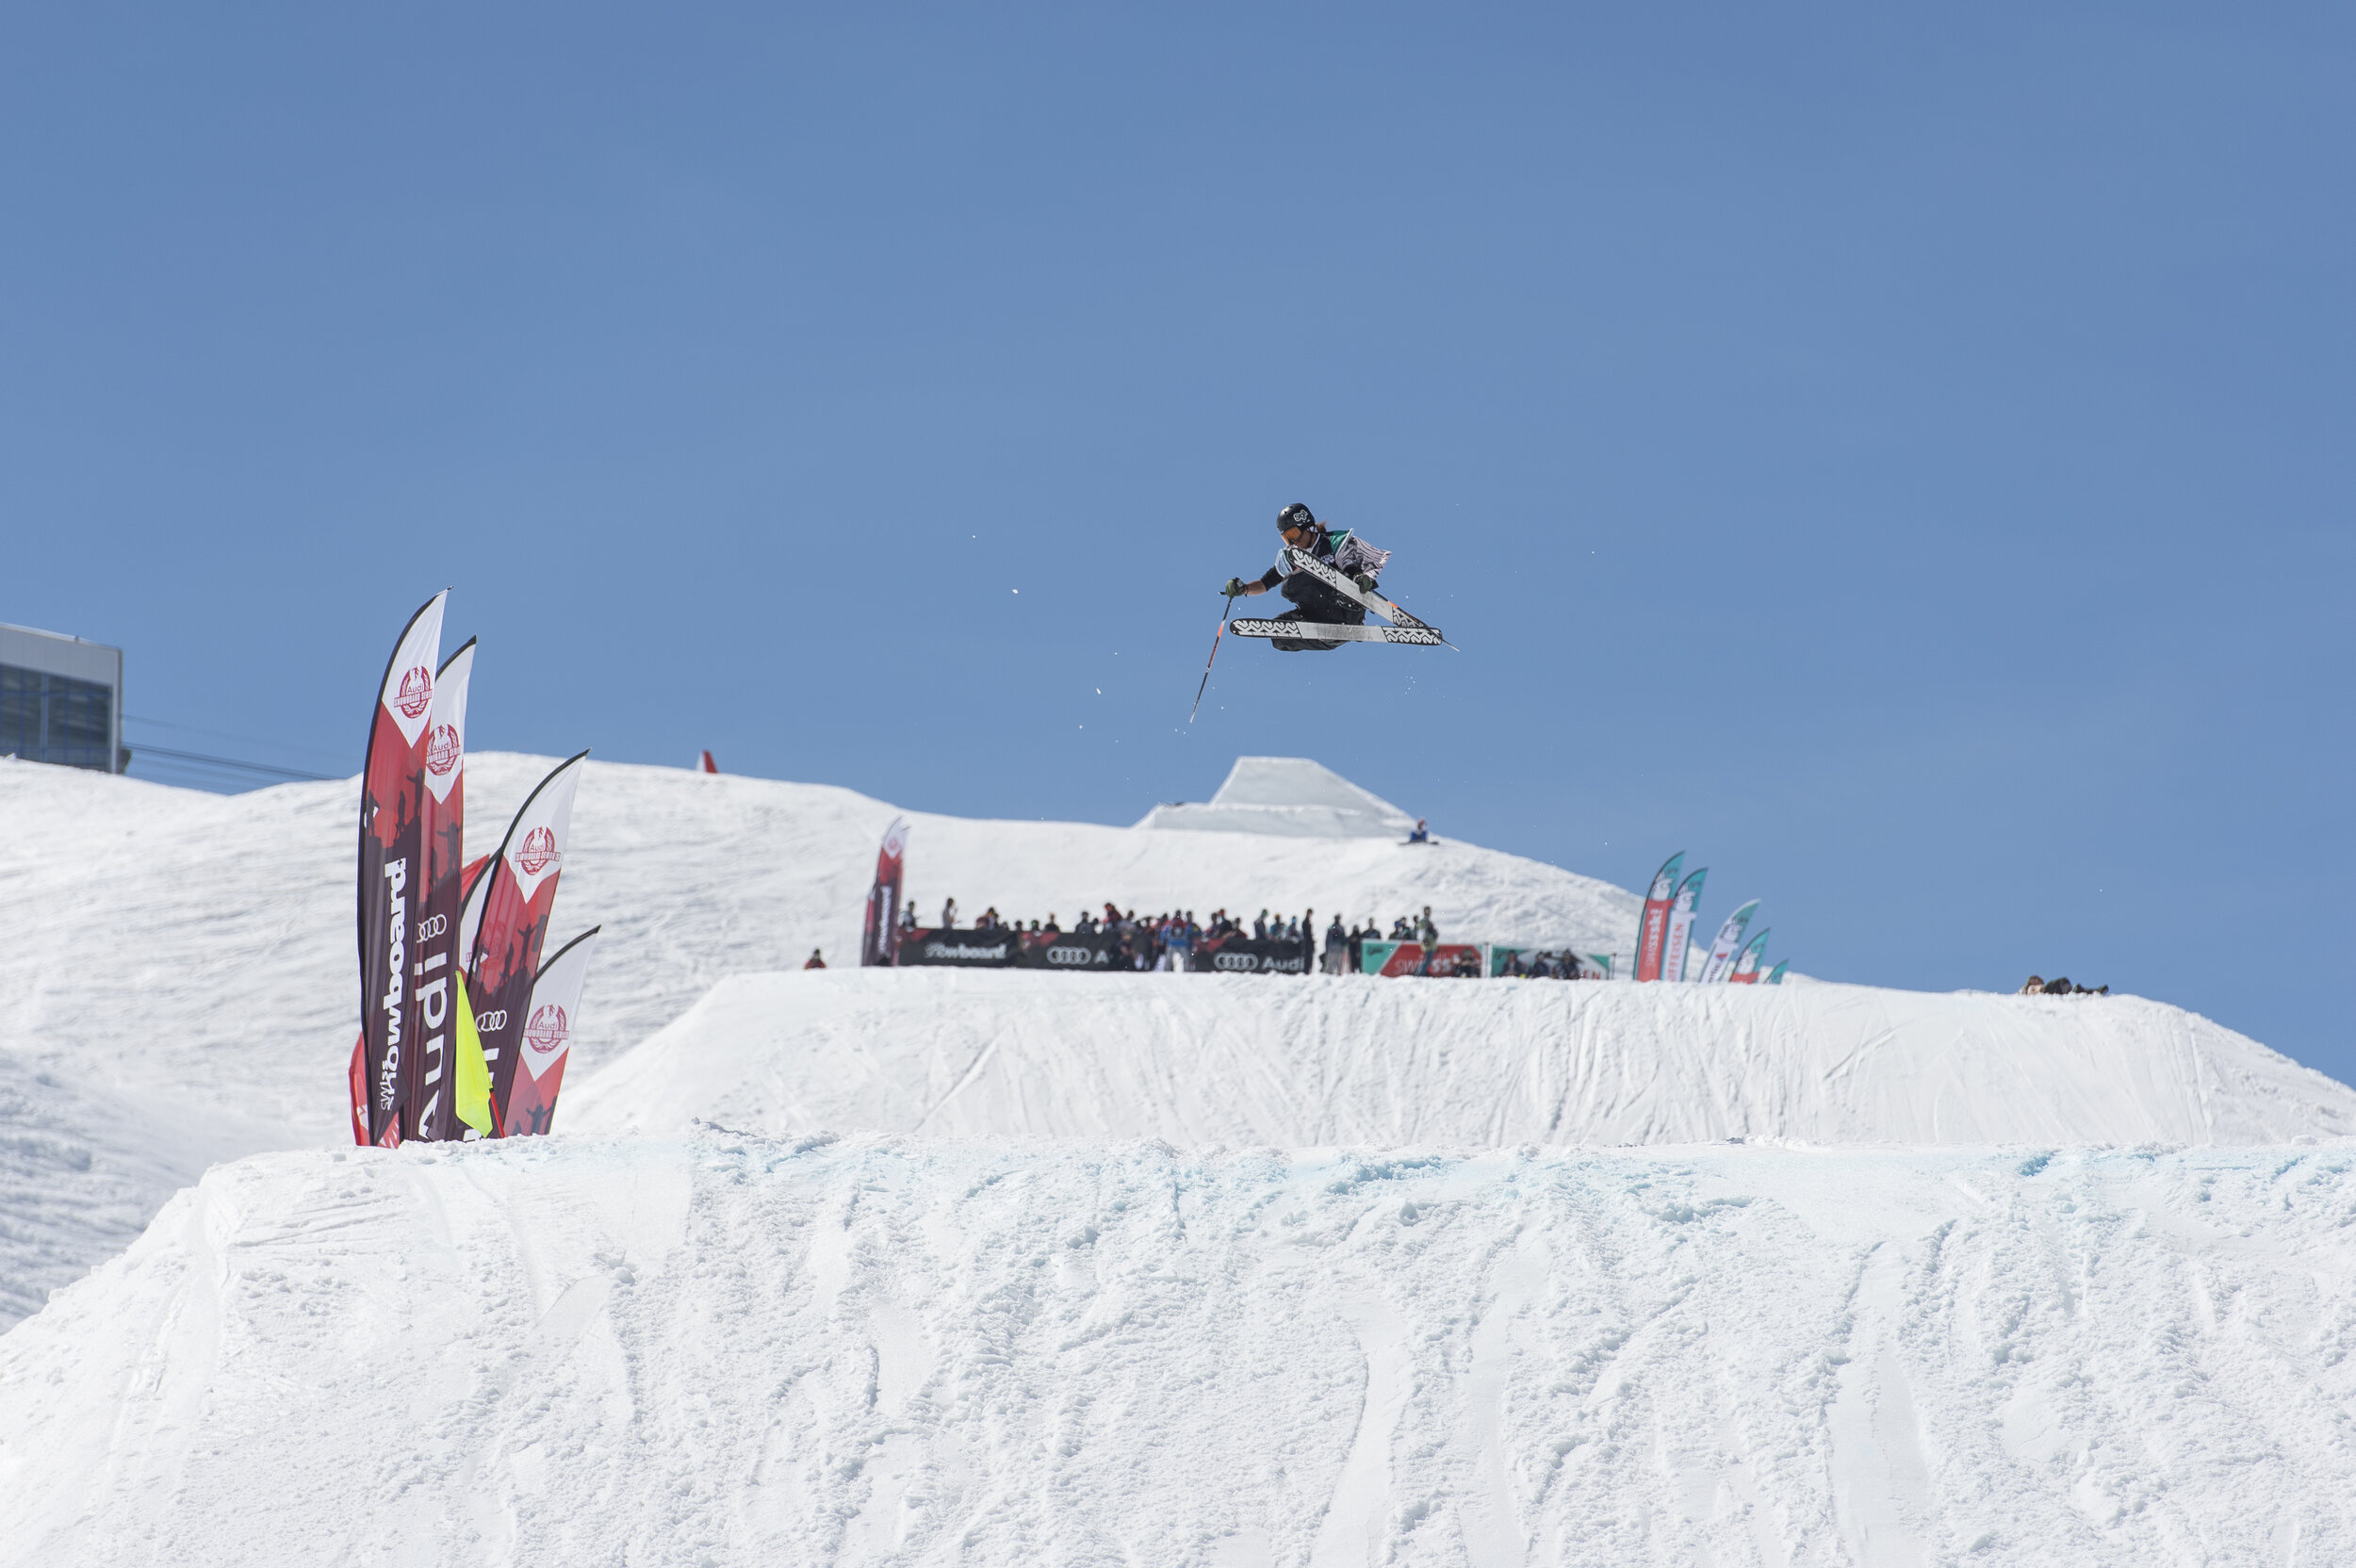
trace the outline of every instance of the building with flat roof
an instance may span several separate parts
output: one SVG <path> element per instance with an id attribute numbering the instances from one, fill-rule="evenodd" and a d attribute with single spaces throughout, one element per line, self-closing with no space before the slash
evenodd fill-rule
<path id="1" fill-rule="evenodd" d="M 0 755 L 120 774 L 130 760 L 122 743 L 123 650 L 58 633 L 0 624 Z"/>

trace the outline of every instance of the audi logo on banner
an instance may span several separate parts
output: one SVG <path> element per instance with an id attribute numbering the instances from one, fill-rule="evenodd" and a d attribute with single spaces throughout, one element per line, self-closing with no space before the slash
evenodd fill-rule
<path id="1" fill-rule="evenodd" d="M 1215 956 L 1215 967 L 1223 971 L 1251 972 L 1259 968 L 1259 959 L 1253 955 L 1220 952 Z"/>
<path id="2" fill-rule="evenodd" d="M 505 1029 L 509 1016 L 505 1009 L 496 1009 L 479 1013 L 477 1020 L 478 1032 L 488 1034 L 496 1034 Z"/>
<path id="3" fill-rule="evenodd" d="M 1048 964 L 1062 966 L 1087 966 L 1101 960 L 1101 955 L 1094 949 L 1083 947 L 1051 946 L 1044 951 Z"/>

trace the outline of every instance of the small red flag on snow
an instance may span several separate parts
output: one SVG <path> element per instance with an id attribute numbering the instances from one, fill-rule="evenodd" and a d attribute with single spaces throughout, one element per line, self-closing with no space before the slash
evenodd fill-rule
<path id="1" fill-rule="evenodd" d="M 718 770 L 712 753 L 707 748 L 700 752 L 699 771 L 706 774 L 718 774 Z"/>

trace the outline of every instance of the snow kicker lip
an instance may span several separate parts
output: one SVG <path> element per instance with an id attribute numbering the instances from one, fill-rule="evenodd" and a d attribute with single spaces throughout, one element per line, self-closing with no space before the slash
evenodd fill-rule
<path id="1" fill-rule="evenodd" d="M 1262 619 L 1238 619 L 1229 622 L 1229 629 L 1241 637 L 1299 639 L 1312 641 L 1385 643 L 1423 645 L 1443 645 L 1444 640 L 1437 629 L 1421 626 L 1381 627 Z"/>

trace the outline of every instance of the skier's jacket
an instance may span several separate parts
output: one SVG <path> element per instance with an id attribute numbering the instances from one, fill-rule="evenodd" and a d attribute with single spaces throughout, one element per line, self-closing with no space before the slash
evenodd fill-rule
<path id="1" fill-rule="evenodd" d="M 1348 529 L 1329 529 L 1319 524 L 1318 537 L 1304 548 L 1309 556 L 1348 575 L 1363 574 L 1370 578 L 1379 577 L 1392 552 L 1371 547 Z M 1281 548 L 1276 562 L 1258 581 L 1262 589 L 1273 589 L 1288 576 L 1286 551 Z"/>

